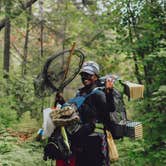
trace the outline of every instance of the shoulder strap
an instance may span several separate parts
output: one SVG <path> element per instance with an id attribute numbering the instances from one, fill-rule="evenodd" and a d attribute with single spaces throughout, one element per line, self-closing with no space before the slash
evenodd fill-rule
<path id="1" fill-rule="evenodd" d="M 95 93 L 100 93 L 100 91 L 98 87 L 95 88 L 89 93 L 85 95 L 85 99 L 86 98 Z"/>
<path id="2" fill-rule="evenodd" d="M 86 98 L 95 93 L 99 93 L 100 90 L 98 88 L 94 88 L 91 92 L 87 94 L 82 96 L 83 95 L 79 95 L 79 92 L 76 97 L 72 98 L 68 101 L 68 103 L 73 104 L 75 104 L 77 107 L 78 110 L 84 102 Z"/>

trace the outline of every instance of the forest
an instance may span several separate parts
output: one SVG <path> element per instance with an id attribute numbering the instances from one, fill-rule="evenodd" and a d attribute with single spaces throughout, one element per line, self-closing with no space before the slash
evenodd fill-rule
<path id="1" fill-rule="evenodd" d="M 52 107 L 54 103 L 55 92 L 45 97 L 39 97 L 35 95 L 34 80 L 43 69 L 44 64 L 49 57 L 63 51 L 71 49 L 74 42 L 76 49 L 81 50 L 85 57 L 85 60 L 95 60 L 100 66 L 101 72 L 101 76 L 111 73 L 117 75 L 122 80 L 144 85 L 144 99 L 130 100 L 125 95 L 123 96 L 127 112 L 128 119 L 142 123 L 143 127 L 143 138 L 139 139 L 135 139 L 126 137 L 122 139 L 115 140 L 119 155 L 119 160 L 110 164 L 114 166 L 166 166 L 166 60 L 166 0 L 0 0 L 0 87 L 0 166 L 42 166 L 55 165 L 53 161 L 43 161 L 43 150 L 44 142 L 36 142 L 36 137 L 38 129 L 42 127 L 43 119 L 42 109 Z M 75 95 L 77 88 L 81 86 L 78 75 L 74 80 L 63 89 L 63 95 L 67 100 Z M 123 88 L 117 83 L 117 89 L 121 92 Z M 77 65 L 77 59 L 73 59 L 73 64 Z M 59 68 L 54 70 L 60 70 Z"/>

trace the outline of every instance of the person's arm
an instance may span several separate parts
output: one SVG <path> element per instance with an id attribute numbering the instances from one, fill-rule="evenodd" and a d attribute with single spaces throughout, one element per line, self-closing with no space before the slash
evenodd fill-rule
<path id="1" fill-rule="evenodd" d="M 115 107 L 113 95 L 113 89 L 108 89 L 110 90 L 105 92 L 106 94 L 106 102 L 107 100 L 106 104 L 107 110 L 110 112 L 114 112 L 115 111 Z"/>
<path id="2" fill-rule="evenodd" d="M 65 101 L 63 97 L 62 93 L 57 93 L 55 97 L 54 107 L 58 106 L 56 105 L 58 104 L 62 105 L 66 102 Z"/>
<path id="3" fill-rule="evenodd" d="M 110 112 L 113 112 L 115 109 L 114 101 L 113 96 L 113 89 L 112 88 L 108 90 L 110 91 L 106 91 L 104 95 L 104 92 L 102 93 L 97 94 L 96 97 L 96 107 L 97 111 L 99 114 L 99 119 L 102 121 L 105 126 L 105 127 L 109 129 L 111 127 Z"/>
<path id="4" fill-rule="evenodd" d="M 115 110 L 114 100 L 113 95 L 113 87 L 115 79 L 113 78 L 108 77 L 106 80 L 105 85 L 106 100 L 107 102 L 107 109 L 109 109 L 109 112 L 114 112 Z"/>
<path id="5" fill-rule="evenodd" d="M 109 104 L 111 103 L 107 104 L 106 95 L 105 96 L 104 92 L 103 92 L 96 94 L 96 100 L 95 98 L 96 102 L 95 101 L 96 105 L 96 110 L 98 113 L 98 117 L 101 122 L 107 127 L 109 125 L 110 121 L 110 115 L 109 117 L 110 107 L 108 106 L 112 106 Z"/>

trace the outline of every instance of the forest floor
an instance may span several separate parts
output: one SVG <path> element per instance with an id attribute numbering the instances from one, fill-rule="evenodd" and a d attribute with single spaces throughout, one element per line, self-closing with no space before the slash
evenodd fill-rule
<path id="1" fill-rule="evenodd" d="M 5 129 L 1 129 L 0 132 L 0 166 L 49 166 L 53 165 L 54 161 L 47 161 L 47 162 L 43 160 L 43 144 L 42 142 L 38 142 L 35 140 L 36 136 L 36 132 L 34 132 L 33 128 L 32 130 L 28 132 L 16 131 L 12 129 L 9 128 Z M 135 166 L 135 161 L 130 161 L 129 156 L 132 151 L 134 145 L 137 148 L 133 151 L 138 151 L 142 150 L 139 148 L 138 150 L 139 145 L 137 141 L 129 144 L 129 141 L 126 137 L 125 139 L 116 141 L 119 154 L 120 158 L 119 161 L 113 163 L 110 165 L 117 166 L 126 166 L 130 165 L 127 163 L 129 163 L 133 166 L 133 163 Z M 126 142 L 128 143 L 126 145 L 125 141 Z"/>
<path id="2" fill-rule="evenodd" d="M 38 127 L 39 125 L 36 124 L 36 121 L 26 117 L 25 119 L 23 118 L 22 122 L 21 122 L 12 128 L 4 128 L 0 127 L 0 166 L 50 166 L 55 165 L 53 161 L 44 161 L 43 158 L 43 149 L 44 143 L 42 142 L 37 142 L 36 139 Z M 142 140 L 135 140 L 127 138 L 126 138 L 119 140 L 115 140 L 119 154 L 119 160 L 111 164 L 113 166 L 130 166 L 137 165 L 139 161 L 139 157 L 135 160 L 133 160 L 133 155 L 135 155 L 139 152 L 143 151 L 144 149 L 142 145 Z"/>
<path id="3" fill-rule="evenodd" d="M 29 132 L 15 131 L 12 129 L 8 129 L 1 129 L 0 132 L 0 166 L 44 166 L 48 165 L 48 162 L 44 162 L 42 159 L 42 145 L 40 142 L 36 142 L 34 138 L 34 133 L 32 133 L 33 130 Z"/>

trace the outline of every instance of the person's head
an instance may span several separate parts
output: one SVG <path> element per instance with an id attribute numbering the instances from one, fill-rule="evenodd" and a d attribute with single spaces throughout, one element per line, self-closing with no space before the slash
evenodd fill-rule
<path id="1" fill-rule="evenodd" d="M 81 69 L 80 73 L 82 82 L 84 85 L 85 86 L 91 86 L 95 81 L 96 83 L 96 81 L 99 77 L 99 66 L 96 62 L 92 61 L 87 61 L 86 63 L 85 61 Z"/>

